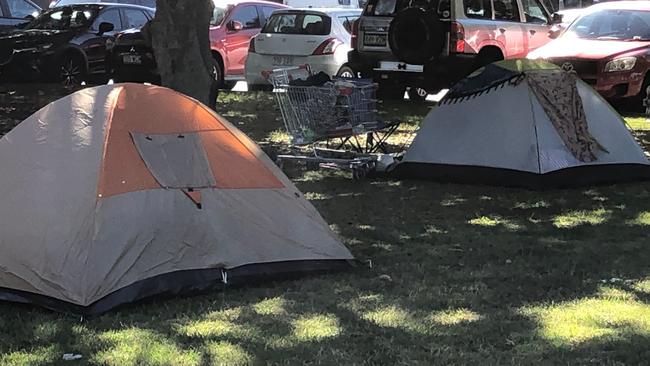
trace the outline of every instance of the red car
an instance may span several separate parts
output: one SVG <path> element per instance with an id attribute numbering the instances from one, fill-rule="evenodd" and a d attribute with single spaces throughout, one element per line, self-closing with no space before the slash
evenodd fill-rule
<path id="1" fill-rule="evenodd" d="M 257 35 L 272 12 L 278 9 L 284 9 L 288 6 L 271 2 L 255 0 L 244 0 L 240 2 L 236 0 L 214 0 L 214 9 L 209 32 L 212 54 L 220 66 L 216 74 L 221 88 L 232 88 L 237 81 L 244 80 L 244 67 L 251 38 Z M 158 84 L 159 78 L 153 52 L 150 45 L 138 29 L 125 31 L 117 35 L 114 43 L 110 44 L 108 58 L 109 67 L 113 79 L 120 82 L 129 81 L 150 81 Z"/>
<path id="2" fill-rule="evenodd" d="M 646 87 L 650 86 L 650 26 L 650 1 L 621 1 L 604 3 L 589 7 L 555 40 L 529 54 L 527 58 L 546 59 L 568 71 L 574 71 L 606 98 L 611 100 L 634 99 L 639 101 L 645 97 Z"/>
<path id="3" fill-rule="evenodd" d="M 245 80 L 244 68 L 251 38 L 257 35 L 273 11 L 288 8 L 287 6 L 277 3 L 258 0 L 244 0 L 239 2 L 235 0 L 214 0 L 215 8 L 211 22 L 210 33 L 211 48 L 214 56 L 220 64 L 222 73 L 219 77 L 222 84 L 228 87 L 241 80 Z"/>

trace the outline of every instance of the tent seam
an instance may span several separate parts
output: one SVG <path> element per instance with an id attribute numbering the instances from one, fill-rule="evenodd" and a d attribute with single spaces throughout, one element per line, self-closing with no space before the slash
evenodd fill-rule
<path id="1" fill-rule="evenodd" d="M 538 171 L 541 175 L 542 173 L 540 156 L 539 141 L 539 137 L 537 129 L 537 123 L 536 116 L 533 103 L 532 98 L 533 97 L 529 86 L 527 90 L 529 96 L 529 100 L 530 106 L 533 122 L 534 131 L 535 133 L 536 151 L 538 167 Z"/>

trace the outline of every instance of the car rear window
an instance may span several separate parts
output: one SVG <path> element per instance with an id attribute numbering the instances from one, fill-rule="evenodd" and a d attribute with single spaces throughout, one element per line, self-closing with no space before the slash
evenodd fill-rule
<path id="1" fill-rule="evenodd" d="M 266 24 L 262 32 L 263 33 L 296 34 L 307 35 L 328 35 L 331 30 L 331 18 L 327 16 L 315 14 L 278 13 L 274 13 Z"/>
<path id="2" fill-rule="evenodd" d="M 448 19 L 450 15 L 450 0 L 369 0 L 364 9 L 364 16 L 393 16 L 402 10 L 409 7 L 414 6 L 435 10 L 441 19 Z"/>

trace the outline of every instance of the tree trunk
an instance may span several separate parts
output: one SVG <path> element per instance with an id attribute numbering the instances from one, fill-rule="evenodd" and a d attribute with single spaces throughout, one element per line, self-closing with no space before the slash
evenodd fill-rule
<path id="1" fill-rule="evenodd" d="M 192 97 L 214 109 L 218 90 L 214 75 L 216 63 L 211 54 L 209 32 L 210 20 L 212 16 L 213 4 L 211 0 L 156 0 L 157 7 L 155 17 L 145 31 L 145 37 L 150 39 L 162 85 Z"/>

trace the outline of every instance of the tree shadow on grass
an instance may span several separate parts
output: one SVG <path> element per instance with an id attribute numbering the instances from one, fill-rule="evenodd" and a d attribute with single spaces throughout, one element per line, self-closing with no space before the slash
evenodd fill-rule
<path id="1" fill-rule="evenodd" d="M 81 322 L 79 318 L 24 306 L 0 304 L 0 357 L 15 357 L 17 365 L 31 353 L 35 364 L 58 363 L 63 352 L 82 353 L 82 364 L 167 364 L 210 364 L 267 363 L 274 364 L 495 364 L 568 363 L 573 364 L 642 363 L 647 357 L 648 332 L 644 325 L 628 315 L 647 314 L 648 292 L 638 281 L 648 277 L 647 229 L 650 224 L 650 185 L 638 184 L 541 192 L 503 188 L 369 179 L 355 183 L 346 173 L 294 170 L 290 172 L 300 190 L 310 199 L 358 259 L 372 259 L 373 268 L 360 267 L 347 272 L 253 286 L 193 297 L 145 302 Z M 281 126 L 275 121 L 238 115 L 231 118 L 256 135 L 263 138 Z M 237 99 L 221 105 L 239 113 L 251 100 Z M 608 324 L 606 314 L 628 314 Z M 561 326 L 566 323 L 583 330 L 575 334 Z M 602 283 L 615 278 L 630 282 Z"/>

